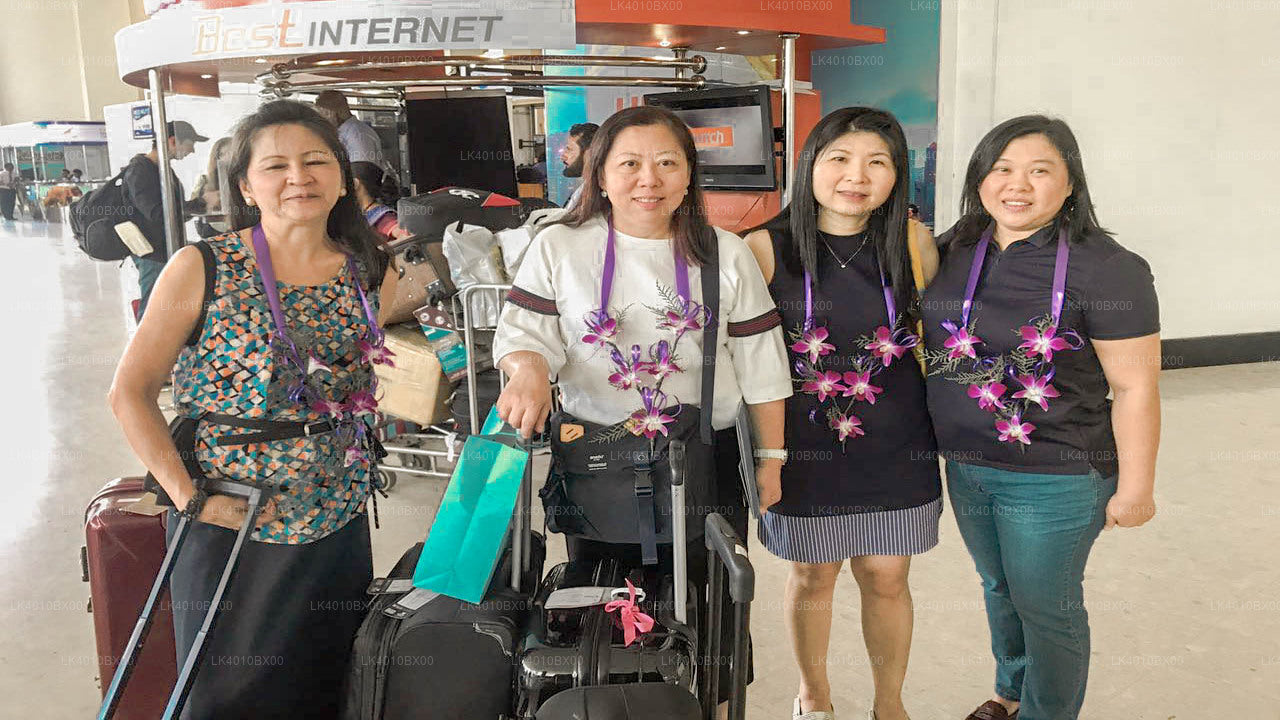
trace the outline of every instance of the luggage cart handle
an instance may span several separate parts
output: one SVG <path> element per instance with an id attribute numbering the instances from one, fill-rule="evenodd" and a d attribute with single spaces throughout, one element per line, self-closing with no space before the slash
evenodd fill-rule
<path id="1" fill-rule="evenodd" d="M 755 581 L 754 570 L 735 532 L 725 518 L 716 512 L 706 517 L 705 534 L 706 548 L 718 555 L 727 572 L 728 587 L 731 598 L 736 603 L 749 603 L 753 600 Z"/>
<path id="2" fill-rule="evenodd" d="M 211 494 L 217 494 L 239 498 L 252 501 L 255 493 L 261 496 L 262 492 L 261 488 L 237 481 L 222 479 L 205 479 L 201 485 L 205 492 Z"/>

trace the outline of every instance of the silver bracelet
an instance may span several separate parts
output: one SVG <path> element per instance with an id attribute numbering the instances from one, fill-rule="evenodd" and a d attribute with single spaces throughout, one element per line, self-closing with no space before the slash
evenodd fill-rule
<path id="1" fill-rule="evenodd" d="M 753 452 L 754 457 L 758 459 L 773 459 L 780 460 L 785 464 L 788 459 L 788 451 L 784 449 L 755 449 Z"/>

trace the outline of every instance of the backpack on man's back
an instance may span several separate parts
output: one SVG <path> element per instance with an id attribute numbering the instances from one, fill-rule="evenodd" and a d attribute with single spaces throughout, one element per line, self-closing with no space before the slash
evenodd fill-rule
<path id="1" fill-rule="evenodd" d="M 144 255 L 150 252 L 138 252 L 148 248 L 148 244 L 134 221 L 141 215 L 129 200 L 124 184 L 124 173 L 120 172 L 104 185 L 89 192 L 69 206 L 71 228 L 81 250 L 94 259 L 104 261 L 121 261 L 135 254 Z M 131 249 L 124 237 L 128 237 L 135 246 L 140 238 L 144 245 Z"/>

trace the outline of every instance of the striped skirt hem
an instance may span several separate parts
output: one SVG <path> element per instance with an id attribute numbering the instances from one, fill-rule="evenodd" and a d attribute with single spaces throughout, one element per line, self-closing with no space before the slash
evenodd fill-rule
<path id="1" fill-rule="evenodd" d="M 926 552 L 938 544 L 939 522 L 942 511 L 942 499 L 938 499 L 916 507 L 885 511 L 829 516 L 790 516 L 768 513 L 763 514 L 759 525 L 759 539 L 766 549 L 778 557 L 793 562 L 816 563 L 838 562 L 851 557 L 867 555 L 913 555 Z"/>

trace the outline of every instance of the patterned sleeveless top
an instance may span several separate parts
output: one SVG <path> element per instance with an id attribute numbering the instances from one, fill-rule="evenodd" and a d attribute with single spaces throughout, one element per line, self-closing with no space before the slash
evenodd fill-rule
<path id="1" fill-rule="evenodd" d="M 287 398 L 288 387 L 297 374 L 287 362 L 274 358 L 270 345 L 273 321 L 251 250 L 235 232 L 206 239 L 216 263 L 213 293 L 198 342 L 182 350 L 176 363 L 174 383 L 175 410 L 187 418 L 212 413 L 269 421 L 316 422 L 327 418 Z M 215 441 L 222 436 L 243 433 L 247 430 L 203 421 L 196 431 L 195 455 L 206 475 L 250 483 L 276 492 L 280 517 L 254 532 L 252 539 L 265 543 L 298 544 L 313 542 L 337 531 L 362 511 L 372 490 L 370 461 L 364 460 L 345 467 L 344 448 L 331 433 L 263 442 L 218 446 Z M 288 333 L 304 357 L 308 350 L 332 371 L 317 370 L 322 391 L 328 400 L 342 401 L 353 392 L 372 389 L 373 371 L 363 360 L 357 345 L 368 322 L 346 266 L 340 274 L 321 285 L 305 286 L 278 283 L 282 308 L 289 324 Z M 367 295 L 376 313 L 379 293 L 373 290 Z"/>

